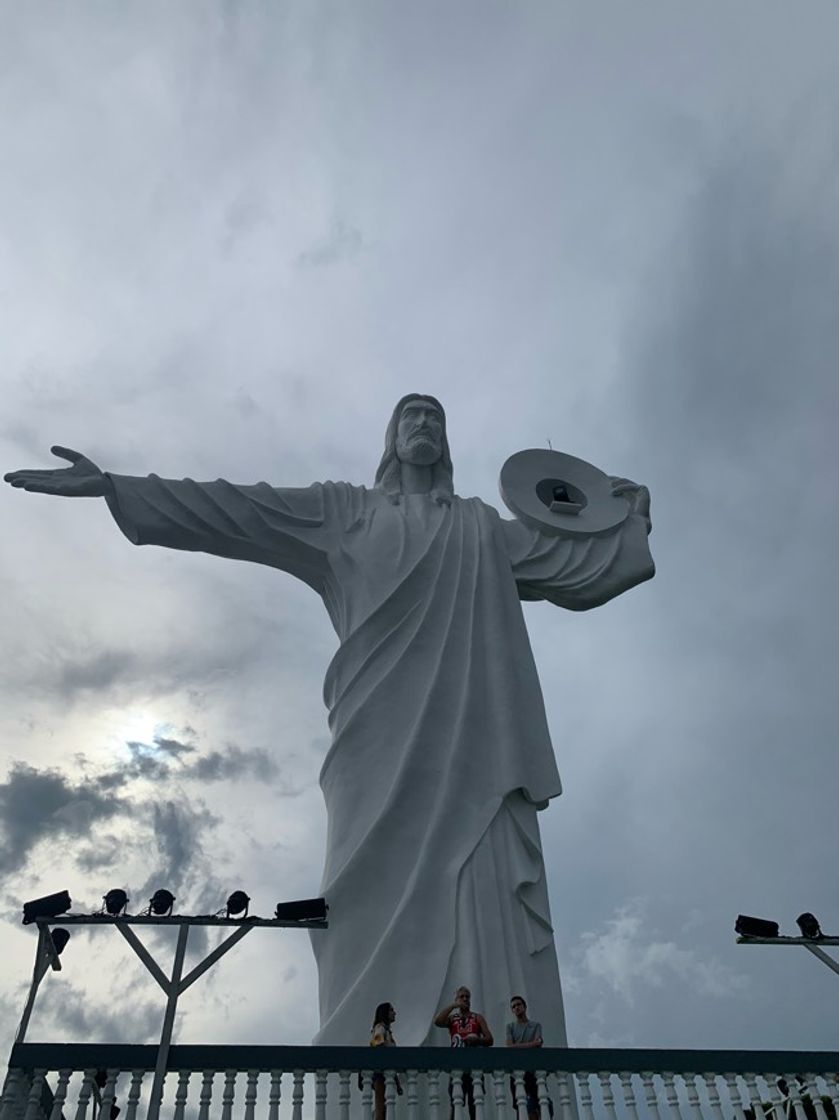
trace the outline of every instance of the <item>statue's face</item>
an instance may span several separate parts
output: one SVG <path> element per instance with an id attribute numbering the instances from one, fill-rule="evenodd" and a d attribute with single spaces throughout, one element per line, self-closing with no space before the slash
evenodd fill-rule
<path id="1" fill-rule="evenodd" d="M 443 450 L 443 423 L 440 410 L 430 402 L 417 399 L 409 401 L 404 407 L 398 423 L 396 439 L 396 455 L 401 462 L 421 466 L 432 466 L 442 458 Z"/>

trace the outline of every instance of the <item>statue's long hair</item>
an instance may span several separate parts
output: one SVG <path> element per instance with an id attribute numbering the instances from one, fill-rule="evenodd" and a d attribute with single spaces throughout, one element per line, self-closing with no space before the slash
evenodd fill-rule
<path id="1" fill-rule="evenodd" d="M 451 505 L 453 494 L 453 468 L 446 430 L 445 413 L 439 401 L 431 395 L 412 393 L 405 396 L 397 403 L 388 425 L 385 438 L 385 450 L 375 476 L 375 486 L 383 491 L 394 504 L 399 504 L 402 491 L 401 464 L 396 452 L 397 430 L 402 411 L 408 402 L 418 400 L 429 402 L 440 411 L 442 430 L 442 457 L 433 467 L 431 495 L 438 504 Z"/>

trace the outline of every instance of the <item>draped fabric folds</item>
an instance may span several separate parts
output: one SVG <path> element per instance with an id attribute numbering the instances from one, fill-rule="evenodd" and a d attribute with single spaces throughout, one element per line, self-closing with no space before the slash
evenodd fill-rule
<path id="1" fill-rule="evenodd" d="M 565 1026 L 536 813 L 561 792 L 539 685 L 519 600 L 542 598 L 574 610 L 595 606 L 653 574 L 643 518 L 634 515 L 612 536 L 580 544 L 542 536 L 516 522 L 504 521 L 482 500 L 454 498 L 450 508 L 425 495 L 405 495 L 395 504 L 379 491 L 336 482 L 291 489 L 110 475 L 115 489 L 110 510 L 130 541 L 205 552 L 277 567 L 307 582 L 322 598 L 341 643 L 323 684 L 333 742 L 320 774 L 329 823 L 322 890 L 329 904 L 330 931 L 313 939 L 320 987 L 320 1044 L 364 1044 L 375 1005 L 386 1000 L 398 1007 L 401 1043 L 447 1042 L 446 1035 L 429 1024 L 456 984 L 466 983 L 494 1031 L 500 1032 L 511 993 L 524 994 L 538 1011 L 548 1045 L 565 1045 Z"/>

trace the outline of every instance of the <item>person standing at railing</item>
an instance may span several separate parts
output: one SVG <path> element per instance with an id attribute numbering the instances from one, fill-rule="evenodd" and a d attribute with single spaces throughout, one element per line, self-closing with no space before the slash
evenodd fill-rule
<path id="1" fill-rule="evenodd" d="M 392 1032 L 392 1024 L 396 1018 L 396 1013 L 393 1004 L 386 1002 L 378 1005 L 375 1012 L 371 1033 L 370 1046 L 375 1048 L 379 1047 L 397 1046 L 396 1041 Z M 376 1071 L 373 1076 L 374 1108 L 374 1120 L 385 1120 L 386 1116 L 385 1087 L 385 1073 Z M 398 1095 L 402 1095 L 402 1089 L 397 1077 L 396 1082 L 396 1090 Z"/>
<path id="2" fill-rule="evenodd" d="M 435 1017 L 434 1024 L 441 1028 L 448 1029 L 452 1047 L 492 1046 L 494 1039 L 483 1015 L 471 1009 L 471 993 L 469 988 L 461 986 L 456 990 L 454 1002 L 442 1008 Z M 470 1120 L 475 1120 L 474 1088 L 471 1073 L 465 1072 L 461 1075 L 465 1102 L 468 1108 Z M 449 1120 L 453 1120 L 455 1106 L 452 1102 Z M 452 1085 L 450 1081 L 449 1094 L 452 1099 Z"/>
<path id="3" fill-rule="evenodd" d="M 515 995 L 510 999 L 510 1008 L 515 1017 L 513 1021 L 506 1024 L 506 1044 L 507 1048 L 528 1049 L 542 1048 L 543 1044 L 542 1028 L 541 1023 L 528 1019 L 526 1002 L 521 996 Z M 536 1079 L 533 1071 L 524 1071 L 524 1085 L 528 1120 L 539 1120 L 540 1112 Z M 515 1105 L 515 1080 L 511 1077 L 511 1091 Z M 549 1100 L 548 1104 L 550 1115 L 553 1116 L 553 1105 Z"/>

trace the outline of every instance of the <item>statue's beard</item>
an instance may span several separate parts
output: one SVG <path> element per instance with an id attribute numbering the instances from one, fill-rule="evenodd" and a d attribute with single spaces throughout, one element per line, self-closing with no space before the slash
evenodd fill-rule
<path id="1" fill-rule="evenodd" d="M 441 459 L 441 449 L 438 441 L 420 432 L 406 440 L 402 453 L 399 457 L 404 461 L 420 466 L 431 466 Z"/>

